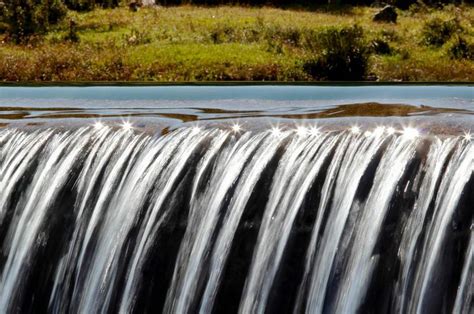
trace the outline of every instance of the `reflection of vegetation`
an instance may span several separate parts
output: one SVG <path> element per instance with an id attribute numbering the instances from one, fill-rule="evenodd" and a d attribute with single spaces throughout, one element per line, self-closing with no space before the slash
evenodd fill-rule
<path id="1" fill-rule="evenodd" d="M 41 118 L 42 119 L 56 119 L 79 118 L 109 118 L 132 117 L 161 117 L 175 119 L 186 122 L 199 120 L 197 115 L 188 114 L 151 112 L 135 113 L 109 113 L 105 114 L 99 113 L 89 113 L 82 109 L 76 108 L 54 107 L 45 108 L 37 107 L 39 108 L 27 107 L 0 107 L 0 119 L 9 120 L 17 120 Z M 212 111 L 215 109 L 207 109 Z"/>
<path id="2" fill-rule="evenodd" d="M 371 19 L 377 9 L 366 7 L 346 7 L 338 11 L 323 9 L 302 11 L 271 8 L 215 7 L 205 8 L 192 6 L 143 8 L 136 13 L 123 6 L 113 9 L 98 9 L 88 12 L 71 12 L 57 25 L 49 27 L 49 33 L 41 38 L 24 45 L 16 45 L 7 41 L 0 45 L 0 79 L 10 81 L 144 80 L 149 81 L 220 80 L 288 80 L 353 79 L 367 78 L 383 80 L 467 80 L 474 81 L 474 68 L 469 48 L 474 38 L 474 7 L 466 5 L 459 7 L 449 5 L 440 10 L 429 7 L 414 7 L 406 11 L 399 11 L 398 24 L 373 23 Z M 427 29 L 422 20 L 456 21 L 456 31 L 445 39 L 446 43 L 440 46 L 426 45 Z M 351 30 L 354 24 L 361 26 L 356 37 L 347 39 L 339 45 L 336 39 Z M 0 22 L 0 42 L 7 39 L 7 34 L 1 34 L 2 27 Z M 356 69 L 357 75 L 345 75 L 350 68 Z M 431 39 L 439 33 L 431 29 Z M 336 72 L 328 72 L 335 67 L 339 67 Z"/>
<path id="3" fill-rule="evenodd" d="M 417 106 L 405 104 L 384 104 L 373 102 L 368 103 L 357 103 L 336 105 L 327 109 L 310 112 L 289 114 L 281 114 L 267 113 L 262 111 L 240 110 L 230 110 L 215 108 L 195 108 L 204 114 L 190 114 L 163 112 L 157 109 L 152 112 L 133 112 L 95 113 L 93 109 L 42 108 L 14 107 L 0 107 L 0 119 L 7 120 L 27 120 L 44 119 L 48 120 L 73 118 L 76 119 L 92 119 L 129 118 L 158 117 L 179 120 L 183 122 L 220 120 L 241 118 L 260 117 L 269 116 L 275 118 L 304 119 L 334 118 L 349 117 L 379 117 L 400 116 L 422 115 L 426 116 L 447 113 L 474 114 L 471 110 L 424 106 Z M 41 111 L 41 113 L 36 113 L 33 111 Z M 28 109 L 32 109 L 31 113 Z"/>
<path id="4" fill-rule="evenodd" d="M 306 114 L 301 114 L 283 115 L 282 117 L 294 119 L 305 119 L 326 118 L 349 117 L 376 117 L 399 116 L 407 116 L 419 114 L 430 115 L 453 112 L 470 114 L 471 112 L 467 110 L 430 107 L 431 106 L 416 106 L 404 104 L 391 104 L 369 103 L 359 103 L 355 104 L 351 104 L 339 105 L 333 108 L 321 112 Z"/>
<path id="5" fill-rule="evenodd" d="M 28 116 L 30 114 L 27 112 L 17 112 L 19 113 L 14 113 L 0 114 L 0 119 L 11 120 L 23 119 L 24 118 Z"/>

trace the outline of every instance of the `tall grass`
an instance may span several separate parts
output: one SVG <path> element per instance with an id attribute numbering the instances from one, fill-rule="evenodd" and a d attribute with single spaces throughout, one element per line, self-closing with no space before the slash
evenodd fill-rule
<path id="1" fill-rule="evenodd" d="M 362 28 L 358 26 L 353 27 L 337 28 L 332 27 L 317 34 L 311 39 L 316 42 L 315 57 L 306 62 L 303 67 L 311 76 L 317 79 L 325 79 L 335 81 L 353 81 L 362 80 L 367 76 L 369 52 L 367 45 L 364 39 L 364 32 Z"/>
<path id="2" fill-rule="evenodd" d="M 181 6 L 146 8 L 131 13 L 125 6 L 114 9 L 98 9 L 88 12 L 69 12 L 64 21 L 51 28 L 49 33 L 37 41 L 19 46 L 8 42 L 1 43 L 5 36 L 0 34 L 0 80 L 14 81 L 123 80 L 175 81 L 192 80 L 347 80 L 371 79 L 388 80 L 474 80 L 474 65 L 462 41 L 457 41 L 458 36 L 468 44 L 474 40 L 474 8 L 470 6 L 447 6 L 442 10 L 400 11 L 397 25 L 386 25 L 372 22 L 371 18 L 377 9 L 366 7 L 352 7 L 343 12 L 286 10 L 265 7 L 260 8 L 225 6 L 210 7 Z M 440 47 L 425 44 L 424 20 L 430 21 L 437 18 L 445 22 L 457 18 L 462 31 L 453 35 Z M 75 24 L 71 31 L 71 19 Z M 76 35 L 79 40 L 70 40 Z"/>
<path id="3" fill-rule="evenodd" d="M 425 44 L 437 47 L 441 46 L 447 42 L 453 35 L 457 33 L 462 33 L 463 29 L 458 18 L 454 18 L 447 20 L 443 20 L 437 17 L 425 22 L 423 29 L 423 37 Z"/>

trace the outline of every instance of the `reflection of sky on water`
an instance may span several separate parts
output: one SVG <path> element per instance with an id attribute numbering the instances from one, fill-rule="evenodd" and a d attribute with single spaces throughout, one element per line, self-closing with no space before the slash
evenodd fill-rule
<path id="1" fill-rule="evenodd" d="M 473 96 L 472 87 L 467 85 L 463 86 L 408 86 L 404 85 L 390 86 L 383 85 L 375 86 L 290 86 L 171 86 L 93 87 L 0 87 L 0 99 L 9 98 L 51 99 L 55 98 L 97 100 L 195 100 L 247 99 L 288 100 L 342 100 L 387 99 L 429 99 L 452 98 L 463 98 L 472 100 Z"/>
<path id="2" fill-rule="evenodd" d="M 343 123 L 346 117 L 351 121 L 384 119 L 375 115 L 388 116 L 392 119 L 409 119 L 417 121 L 426 117 L 445 117 L 455 119 L 463 123 L 472 122 L 474 110 L 474 88 L 470 86 L 390 86 L 380 85 L 378 86 L 218 86 L 100 87 L 0 87 L 0 123 L 42 123 L 60 120 L 63 123 L 84 123 L 84 119 L 116 120 L 124 117 L 149 123 L 158 123 L 173 127 L 184 122 L 231 120 L 237 119 L 252 124 L 261 123 L 262 118 L 266 121 L 323 120 L 327 121 L 332 119 Z M 350 105 L 367 103 L 389 104 L 397 106 L 377 106 L 373 108 L 366 105 Z"/>

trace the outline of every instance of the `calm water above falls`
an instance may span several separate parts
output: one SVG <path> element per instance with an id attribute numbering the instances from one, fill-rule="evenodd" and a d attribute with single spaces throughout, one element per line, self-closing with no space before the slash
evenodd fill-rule
<path id="1" fill-rule="evenodd" d="M 150 127 L 154 129 L 158 126 L 173 128 L 189 123 L 211 123 L 236 121 L 245 122 L 250 127 L 268 127 L 269 123 L 319 120 L 337 124 L 344 123 L 345 119 L 351 123 L 364 122 L 373 118 L 394 117 L 395 122 L 408 121 L 417 122 L 429 117 L 470 117 L 474 112 L 474 89 L 470 86 L 351 86 L 340 87 L 334 86 L 236 86 L 227 87 L 206 86 L 171 86 L 167 87 L 0 87 L 0 125 L 43 125 L 54 122 L 61 125 L 82 125 L 96 121 L 115 122 L 125 119 L 134 122 L 135 127 L 140 128 Z"/>
<path id="2" fill-rule="evenodd" d="M 145 88 L 146 93 L 124 92 L 119 88 L 106 97 L 103 89 L 42 89 L 0 88 L 0 210 L 0 312 L 37 313 L 157 312 L 172 313 L 470 313 L 474 312 L 474 146 L 470 133 L 474 107 L 471 87 L 412 87 L 399 90 L 390 86 L 379 92 L 371 88 L 285 87 L 244 88 L 245 95 L 210 87 L 206 93 L 180 88 Z"/>

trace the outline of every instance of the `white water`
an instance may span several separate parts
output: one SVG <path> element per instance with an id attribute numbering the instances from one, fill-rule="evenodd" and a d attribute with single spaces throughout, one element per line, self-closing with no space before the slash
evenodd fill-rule
<path id="1" fill-rule="evenodd" d="M 227 305 L 239 313 L 263 313 L 279 303 L 283 312 L 332 313 L 355 313 L 363 310 L 420 313 L 433 311 L 435 304 L 441 312 L 471 313 L 474 292 L 472 206 L 465 203 L 474 169 L 474 144 L 457 137 L 410 137 L 399 134 L 390 135 L 380 132 L 356 134 L 346 131 L 301 134 L 290 130 L 277 134 L 267 131 L 234 133 L 229 130 L 182 128 L 160 137 L 104 126 L 64 131 L 51 129 L 32 131 L 6 128 L 0 131 L 0 270 L 0 312 L 33 311 L 96 313 L 145 311 L 173 313 L 212 312 L 229 298 L 239 303 Z M 246 266 L 236 282 L 227 282 L 236 275 L 226 272 L 237 264 Z M 313 210 L 308 230 L 302 227 L 303 207 Z M 254 240 L 247 244 L 237 235 L 256 227 Z M 250 253 L 235 260 L 236 250 L 244 244 L 251 247 Z M 251 211 L 259 211 L 261 218 L 244 224 Z M 242 293 L 239 297 L 226 295 L 229 284 Z M 300 265 L 288 279 L 289 260 Z M 268 193 L 259 204 L 252 203 L 260 193 Z M 281 283 L 288 283 L 292 290 L 281 293 Z M 291 250 L 294 246 L 302 247 L 300 255 Z M 380 241 L 389 237 L 388 250 Z M 319 189 L 318 197 L 314 197 L 315 188 Z M 150 261 L 158 261 L 156 268 Z"/>

